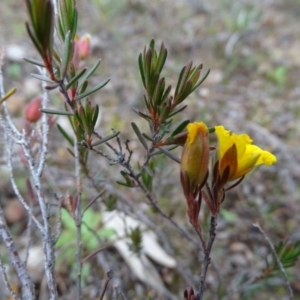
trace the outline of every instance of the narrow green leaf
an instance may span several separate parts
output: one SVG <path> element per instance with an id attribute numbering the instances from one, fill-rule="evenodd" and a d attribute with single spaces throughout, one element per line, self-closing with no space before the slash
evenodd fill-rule
<path id="1" fill-rule="evenodd" d="M 53 48 L 53 41 L 54 21 L 54 10 L 53 5 L 51 1 L 46 1 L 45 4 L 44 12 L 43 16 L 39 16 L 41 17 L 39 24 L 43 24 L 44 26 L 42 36 L 40 37 L 41 41 L 43 39 L 44 50 L 45 48 L 50 53 L 51 53 Z"/>
<path id="2" fill-rule="evenodd" d="M 208 76 L 210 72 L 210 69 L 208 69 L 208 71 L 206 73 L 197 85 L 195 85 L 191 91 L 192 92 L 202 84 Z"/>
<path id="3" fill-rule="evenodd" d="M 184 110 L 187 106 L 187 105 L 184 106 L 175 110 L 171 113 L 169 114 L 169 118 L 175 115 Z"/>
<path id="4" fill-rule="evenodd" d="M 166 100 L 169 95 L 171 91 L 172 87 L 170 84 L 165 91 L 162 97 L 161 96 L 160 104 L 161 104 Z"/>
<path id="5" fill-rule="evenodd" d="M 162 149 L 158 149 L 154 151 L 151 153 L 151 156 L 154 156 L 159 155 L 163 153 L 161 150 Z M 173 145 L 169 146 L 164 148 L 164 149 L 170 151 L 178 147 L 178 145 Z"/>
<path id="6" fill-rule="evenodd" d="M 79 100 L 88 96 L 93 93 L 94 93 L 104 87 L 110 80 L 110 78 L 96 86 L 90 90 L 85 92 L 81 94 L 76 97 L 76 100 Z"/>
<path id="7" fill-rule="evenodd" d="M 187 80 L 185 84 L 185 85 L 181 91 L 181 92 L 176 98 L 176 105 L 180 104 L 182 102 L 191 94 L 193 86 L 191 81 L 189 80 Z"/>
<path id="8" fill-rule="evenodd" d="M 42 61 L 34 60 L 36 59 L 27 58 L 23 58 L 25 61 L 30 63 L 34 65 L 36 65 L 40 67 L 45 68 L 44 63 Z"/>
<path id="9" fill-rule="evenodd" d="M 146 89 L 148 89 L 149 88 L 150 82 L 152 76 L 151 71 L 152 54 L 152 53 L 151 49 L 148 49 L 146 53 L 145 60 L 145 73 Z"/>
<path id="10" fill-rule="evenodd" d="M 72 40 L 74 39 L 77 31 L 78 17 L 78 12 L 76 8 L 75 7 L 74 12 L 73 24 L 72 29 Z"/>
<path id="11" fill-rule="evenodd" d="M 68 13 L 65 1 L 63 0 L 59 1 L 58 0 L 59 7 L 58 14 L 59 18 L 61 21 L 62 29 L 63 31 L 62 38 L 64 41 L 66 33 L 70 28 L 69 27 L 69 22 Z"/>
<path id="12" fill-rule="evenodd" d="M 99 113 L 99 105 L 96 105 L 93 111 L 92 122 L 94 128 L 96 125 Z"/>
<path id="13" fill-rule="evenodd" d="M 158 148 L 163 152 L 163 153 L 176 162 L 180 164 L 180 160 L 177 156 L 173 155 L 170 151 L 165 149 L 161 147 Z"/>
<path id="14" fill-rule="evenodd" d="M 96 142 L 91 145 L 93 147 L 100 145 L 107 142 L 108 141 L 114 138 L 120 134 L 120 131 L 116 132 L 115 132 L 112 134 L 107 136 Z"/>
<path id="15" fill-rule="evenodd" d="M 60 110 L 48 109 L 44 108 L 42 109 L 41 107 L 40 111 L 47 114 L 58 115 L 73 116 L 74 114 L 73 112 Z"/>
<path id="16" fill-rule="evenodd" d="M 151 80 L 148 85 L 147 88 L 149 96 L 152 98 L 159 79 L 159 73 L 155 73 L 151 79 Z M 153 103 L 153 105 L 155 105 L 154 100 L 152 99 Z"/>
<path id="17" fill-rule="evenodd" d="M 137 125 L 133 122 L 131 122 L 131 125 L 133 129 L 141 143 L 148 152 L 148 147 L 146 142 Z"/>
<path id="18" fill-rule="evenodd" d="M 178 98 L 177 97 L 177 95 L 182 93 L 182 89 L 185 84 L 192 66 L 193 62 L 191 61 L 189 62 L 188 62 L 186 66 L 184 66 L 180 74 L 176 88 L 175 93 L 175 98 Z"/>
<path id="19" fill-rule="evenodd" d="M 88 86 L 88 81 L 85 81 L 81 87 L 80 88 L 79 94 L 81 94 L 85 92 Z"/>
<path id="20" fill-rule="evenodd" d="M 58 19 L 58 27 L 60 35 L 61 40 L 63 41 L 65 36 L 64 35 L 64 29 L 63 24 L 60 17 Z"/>
<path id="21" fill-rule="evenodd" d="M 33 74 L 32 72 L 31 76 L 39 80 L 47 82 L 54 84 L 57 83 L 53 81 L 48 77 L 37 74 Z"/>
<path id="22" fill-rule="evenodd" d="M 146 89 L 145 78 L 144 68 L 143 61 L 143 57 L 141 52 L 138 59 L 139 67 L 139 68 L 143 84 Z"/>
<path id="23" fill-rule="evenodd" d="M 161 111 L 159 115 L 159 119 L 160 123 L 164 123 L 168 118 L 171 110 L 171 106 L 170 103 L 166 103 L 166 101 L 163 105 L 163 109 Z"/>
<path id="24" fill-rule="evenodd" d="M 74 153 L 71 149 L 67 148 L 68 152 L 74 157 L 75 157 Z"/>
<path id="25" fill-rule="evenodd" d="M 87 70 L 87 68 L 85 68 L 79 72 L 72 78 L 71 78 L 66 86 L 67 91 L 77 80 L 79 80 Z"/>
<path id="26" fill-rule="evenodd" d="M 154 51 L 155 45 L 155 40 L 153 39 L 152 38 L 149 44 L 149 48 L 153 51 Z"/>
<path id="27" fill-rule="evenodd" d="M 123 171 L 120 171 L 121 174 L 125 180 L 128 185 L 132 186 L 133 184 L 133 182 L 130 176 L 127 172 Z"/>
<path id="28" fill-rule="evenodd" d="M 157 72 L 161 73 L 162 70 L 166 60 L 167 56 L 168 52 L 167 54 L 167 49 L 165 47 L 164 43 L 162 42 L 159 55 L 158 58 L 158 60 L 156 64 L 155 72 Z"/>
<path id="29" fill-rule="evenodd" d="M 182 80 L 184 72 L 185 72 L 186 66 L 184 66 L 181 71 L 179 75 L 179 76 L 176 87 L 175 92 L 174 96 L 175 94 L 175 98 L 176 97 L 180 90 L 180 88 L 182 84 Z"/>
<path id="30" fill-rule="evenodd" d="M 161 104 L 161 99 L 163 92 L 164 94 L 165 83 L 165 79 L 163 78 L 161 78 L 157 83 L 154 90 L 152 98 L 154 103 L 158 106 Z"/>
<path id="31" fill-rule="evenodd" d="M 74 142 L 73 140 L 61 126 L 60 124 L 57 124 L 57 127 L 60 132 L 70 144 L 72 146 L 74 146 Z"/>
<path id="32" fill-rule="evenodd" d="M 151 105 L 148 100 L 146 95 L 143 96 L 145 97 L 143 97 L 145 105 L 147 109 L 147 111 L 150 111 Z"/>
<path id="33" fill-rule="evenodd" d="M 182 132 L 190 122 L 190 120 L 186 120 L 184 121 L 178 125 L 176 129 L 172 132 L 171 137 L 172 137 Z"/>
<path id="34" fill-rule="evenodd" d="M 155 140 L 151 137 L 145 133 L 141 134 L 148 140 L 152 142 L 155 142 Z"/>
<path id="35" fill-rule="evenodd" d="M 117 181 L 115 182 L 118 183 L 118 184 L 129 188 L 133 188 L 134 186 L 123 182 Z"/>
<path id="36" fill-rule="evenodd" d="M 140 111 L 133 108 L 133 111 L 140 116 L 148 121 L 152 121 L 152 118 L 149 116 L 145 114 Z"/>
<path id="37" fill-rule="evenodd" d="M 78 85 L 78 87 L 81 87 L 84 83 L 96 70 L 99 66 L 101 62 L 101 59 L 99 59 L 93 66 L 90 70 L 86 72 L 82 78 L 80 78 Z"/>
<path id="38" fill-rule="evenodd" d="M 56 89 L 59 85 L 60 84 L 56 84 L 52 85 L 47 85 L 45 88 L 45 89 L 50 90 Z"/>
<path id="39" fill-rule="evenodd" d="M 38 51 L 42 58 L 44 58 L 44 55 L 43 50 L 40 43 L 39 42 L 36 37 L 35 34 L 29 24 L 29 23 L 25 22 L 27 23 L 25 23 L 28 34 L 34 45 Z"/>
<path id="40" fill-rule="evenodd" d="M 193 72 L 190 73 L 190 74 L 189 78 L 192 82 L 194 86 L 197 82 L 200 76 L 202 68 L 203 68 L 203 64 L 201 64 L 196 68 L 195 68 Z"/>
<path id="41" fill-rule="evenodd" d="M 64 41 L 63 53 L 61 67 L 61 75 L 62 79 L 64 78 L 71 58 L 72 51 L 71 46 L 72 48 L 71 35 L 70 29 L 66 35 Z"/>

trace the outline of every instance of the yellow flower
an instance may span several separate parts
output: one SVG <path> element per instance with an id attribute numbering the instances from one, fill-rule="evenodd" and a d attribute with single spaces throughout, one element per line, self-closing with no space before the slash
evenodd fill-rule
<path id="1" fill-rule="evenodd" d="M 187 174 L 189 179 L 191 189 L 193 190 L 197 185 L 202 185 L 206 179 L 208 171 L 209 155 L 208 129 L 204 123 L 200 122 L 190 123 L 187 127 L 188 134 L 186 142 L 183 149 L 181 160 L 181 171 L 182 175 Z"/>
<path id="2" fill-rule="evenodd" d="M 252 139 L 246 134 L 236 135 L 238 134 L 232 133 L 232 134 L 222 126 L 215 126 L 215 131 L 217 135 L 218 139 L 217 154 L 219 162 L 219 172 L 221 179 L 223 175 L 226 168 L 229 168 L 229 173 L 228 177 L 226 181 L 232 181 L 237 179 L 245 175 L 253 169 L 257 165 L 263 164 L 267 165 L 271 165 L 277 161 L 276 157 L 271 153 L 267 151 L 263 150 L 257 146 L 252 144 Z"/>

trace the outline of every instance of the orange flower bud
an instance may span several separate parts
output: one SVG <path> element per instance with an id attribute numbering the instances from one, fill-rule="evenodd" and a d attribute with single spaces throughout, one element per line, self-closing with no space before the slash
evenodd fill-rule
<path id="1" fill-rule="evenodd" d="M 26 120 L 32 123 L 33 123 L 37 122 L 40 118 L 42 114 L 42 112 L 40 111 L 42 99 L 41 96 L 37 96 L 39 97 L 34 98 L 27 106 L 25 110 L 25 116 Z"/>
<path id="2" fill-rule="evenodd" d="M 190 123 L 187 127 L 188 134 L 186 142 L 183 149 L 181 160 L 181 172 L 184 177 L 186 173 L 189 180 L 191 191 L 192 191 L 199 185 L 203 185 L 207 177 L 208 172 L 209 156 L 209 150 L 208 131 L 207 127 L 204 123 L 200 122 Z"/>

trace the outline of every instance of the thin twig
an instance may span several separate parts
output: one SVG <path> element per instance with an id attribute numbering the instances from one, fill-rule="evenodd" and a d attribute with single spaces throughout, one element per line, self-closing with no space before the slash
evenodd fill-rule
<path id="1" fill-rule="evenodd" d="M 275 250 L 274 246 L 269 238 L 265 232 L 258 223 L 254 223 L 253 226 L 257 228 L 260 231 L 264 238 L 267 242 L 268 243 L 271 250 L 272 254 L 276 260 L 277 263 L 284 278 L 287 289 L 289 293 L 289 298 L 290 300 L 294 299 L 293 292 L 290 284 L 288 280 L 287 275 L 283 266 Z"/>
<path id="2" fill-rule="evenodd" d="M 7 277 L 6 270 L 3 264 L 2 265 L 1 256 L 0 258 L 0 269 L 2 273 L 3 277 L 3 279 L 5 286 L 7 289 L 11 297 L 16 300 L 21 300 L 16 294 L 13 290 L 9 282 Z"/>
<path id="3" fill-rule="evenodd" d="M 130 140 L 128 139 L 126 139 L 124 143 L 125 143 L 125 147 L 128 152 L 128 157 L 126 162 L 129 166 L 132 156 L 133 152 L 130 148 L 129 146 Z"/>
<path id="4" fill-rule="evenodd" d="M 26 230 L 26 237 L 27 243 L 25 249 L 25 256 L 24 263 L 26 267 L 27 265 L 28 258 L 29 254 L 29 250 L 32 242 L 32 235 L 31 237 L 32 231 L 32 218 L 30 214 L 28 216 L 28 220 Z"/>
<path id="5" fill-rule="evenodd" d="M 112 150 L 115 154 L 115 155 L 119 156 L 120 154 L 120 152 L 113 146 L 108 142 L 106 142 L 105 145 Z M 93 132 L 97 137 L 97 138 L 101 140 L 102 138 L 102 136 L 95 131 Z"/>
<path id="6" fill-rule="evenodd" d="M 127 299 L 123 292 L 119 287 L 120 286 L 116 285 L 115 284 L 114 289 L 118 295 L 120 295 L 122 300 L 127 300 Z"/>
<path id="7" fill-rule="evenodd" d="M 121 140 L 120 139 L 119 134 L 117 137 L 116 135 L 116 140 L 119 147 L 119 153 L 123 153 Z M 113 133 L 117 132 L 115 130 L 115 129 L 112 129 Z"/>
<path id="8" fill-rule="evenodd" d="M 92 148 L 87 148 L 90 150 L 107 159 L 110 163 L 111 164 L 115 164 L 119 163 L 118 159 L 114 159 L 110 157 L 110 156 L 106 154 L 102 151 L 98 149 Z M 84 144 L 83 146 L 85 146 Z"/>
<path id="9" fill-rule="evenodd" d="M 104 250 L 108 248 L 108 246 L 103 246 L 105 247 L 102 247 L 89 254 L 89 255 L 82 259 L 81 262 L 82 264 L 86 262 L 90 259 L 92 258 L 99 253 Z"/>
<path id="10" fill-rule="evenodd" d="M 209 239 L 205 252 L 204 260 L 202 266 L 200 278 L 199 296 L 199 300 L 202 300 L 204 296 L 205 287 L 205 283 L 208 267 L 211 261 L 210 253 L 211 253 L 212 246 L 214 242 L 216 234 L 217 219 L 217 215 L 212 215 L 211 217 L 210 226 L 210 230 Z"/>
<path id="11" fill-rule="evenodd" d="M 101 192 L 89 202 L 83 210 L 82 214 L 82 218 L 84 214 L 88 209 L 89 207 L 90 209 L 91 205 L 93 205 L 94 202 L 102 196 L 105 192 L 105 190 Z"/>
<path id="12" fill-rule="evenodd" d="M 41 177 L 45 164 L 47 152 L 48 150 L 48 131 L 49 133 L 48 117 L 46 113 L 43 113 L 41 118 L 42 122 L 42 144 L 38 167 L 36 172 L 38 177 Z M 48 93 L 46 88 L 47 84 L 45 81 L 42 81 L 42 88 L 43 92 L 42 103 L 42 109 L 44 109 L 47 107 L 48 99 Z M 44 68 L 39 68 L 41 74 L 46 77 L 46 69 Z"/>
<path id="13" fill-rule="evenodd" d="M 194 224 L 192 224 L 192 225 L 198 236 L 201 243 L 201 245 L 203 253 L 205 253 L 206 249 L 206 243 L 203 237 L 201 229 L 200 230 L 199 226 L 194 226 Z"/>
<path id="14" fill-rule="evenodd" d="M 21 282 L 22 290 L 22 298 L 28 300 L 35 300 L 35 292 L 33 283 L 23 263 L 20 258 L 13 239 L 7 226 L 5 220 L 3 212 L 0 206 L 0 234 L 5 245 L 7 249 L 10 259 L 11 263 L 14 267 L 17 274 Z"/>
<path id="15" fill-rule="evenodd" d="M 104 288 L 101 294 L 99 299 L 102 300 L 104 296 L 110 280 L 113 278 L 113 271 L 109 271 L 107 274 L 107 279 L 105 283 Z"/>

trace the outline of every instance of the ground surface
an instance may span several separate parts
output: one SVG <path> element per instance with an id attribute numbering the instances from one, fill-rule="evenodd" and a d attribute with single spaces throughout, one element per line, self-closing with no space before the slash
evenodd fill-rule
<path id="1" fill-rule="evenodd" d="M 194 121 L 201 120 L 211 126 L 222 124 L 230 130 L 240 133 L 247 132 L 259 146 L 273 152 L 277 157 L 278 163 L 271 167 L 262 167 L 255 171 L 239 186 L 227 196 L 219 222 L 218 231 L 213 253 L 214 267 L 209 271 L 207 299 L 287 299 L 287 292 L 281 274 L 248 288 L 242 297 L 239 284 L 245 279 L 258 275 L 264 266 L 264 259 L 270 252 L 263 237 L 251 225 L 258 221 L 274 243 L 287 239 L 293 242 L 300 239 L 300 150 L 300 66 L 299 51 L 300 47 L 299 26 L 300 0 L 232 1 L 214 0 L 205 5 L 205 12 L 197 0 L 156 1 L 130 0 L 114 1 L 95 0 L 79 1 L 79 34 L 89 32 L 92 37 L 93 52 L 88 65 L 99 57 L 103 60 L 97 77 L 93 77 L 96 82 L 111 76 L 110 84 L 92 100 L 98 102 L 102 112 L 99 130 L 109 135 L 111 127 L 122 131 L 122 138 L 131 138 L 136 160 L 144 154 L 128 124 L 134 119 L 143 128 L 144 124 L 132 111 L 133 107 L 141 108 L 143 104 L 143 91 L 138 69 L 137 56 L 153 37 L 159 45 L 162 40 L 170 51 L 164 75 L 173 86 L 182 66 L 191 59 L 197 64 L 204 63 L 204 70 L 210 68 L 211 72 L 207 80 L 187 101 L 189 105 L 183 117 Z M 21 56 L 38 57 L 25 31 L 26 12 L 24 3 L 6 0 L 1 2 L 0 35 L 0 46 L 7 48 L 7 58 L 4 68 L 6 90 L 15 85 L 19 90 L 8 106 L 17 122 L 22 119 L 24 105 L 39 92 L 38 84 L 28 76 L 34 69 L 17 58 Z M 197 251 L 167 221 L 143 207 L 143 212 L 161 228 L 171 241 L 178 260 L 188 279 L 184 279 L 180 270 L 170 270 L 157 266 L 168 290 L 180 299 L 183 290 L 191 284 L 196 284 L 200 266 Z M 170 160 L 165 159 L 155 181 L 155 193 L 165 211 L 173 214 L 174 219 L 193 235 L 185 216 L 185 207 L 179 183 L 178 168 Z M 49 162 L 46 174 L 45 188 L 63 194 L 73 186 L 72 159 L 68 155 L 61 137 L 55 129 L 50 133 L 53 141 L 50 145 Z M 21 248 L 26 221 L 15 202 L 4 167 L 5 162 L 2 157 L 0 195 L 11 227 Z M 145 299 L 147 289 L 135 278 L 113 247 L 107 249 L 108 262 L 122 282 L 121 286 L 128 299 Z M 103 264 L 96 262 L 88 265 L 84 293 L 86 299 L 97 299 L 97 294 L 103 285 Z M 73 263 L 65 263 L 57 266 L 60 282 L 61 299 L 70 299 L 74 288 L 74 278 L 69 276 Z M 101 176 L 111 176 L 110 187 L 116 178 L 120 179 L 118 167 L 109 167 L 99 158 L 93 158 L 94 175 L 101 169 Z M 299 262 L 287 271 L 296 299 L 300 298 Z M 121 189 L 122 193 L 134 201 L 135 205 L 145 202 L 140 192 Z M 97 192 L 86 182 L 86 197 L 93 197 Z M 52 93 L 52 106 L 62 106 L 59 97 Z M 20 177 L 20 184 L 26 194 L 26 184 Z M 208 224 L 205 212 L 202 216 L 203 224 Z M 43 291 L 43 283 L 37 278 L 37 283 Z M 24 174 L 21 167 L 16 174 Z M 149 298 L 156 293 L 148 291 Z M 2 141 L 0 149 L 3 155 Z"/>

